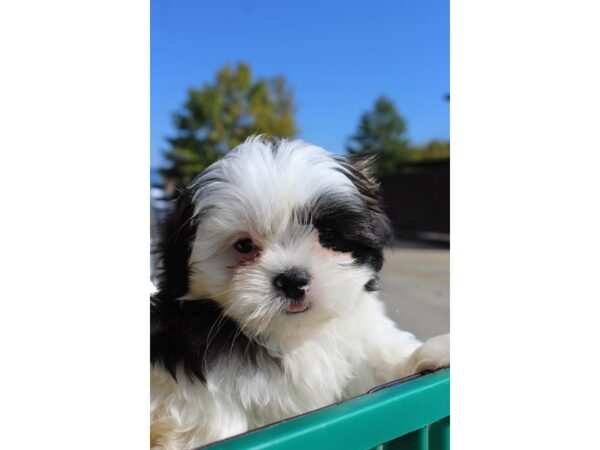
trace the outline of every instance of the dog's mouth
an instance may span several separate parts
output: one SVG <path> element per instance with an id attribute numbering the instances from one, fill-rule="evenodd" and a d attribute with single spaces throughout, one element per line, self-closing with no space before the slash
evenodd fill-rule
<path id="1" fill-rule="evenodd" d="M 309 310 L 311 306 L 308 302 L 303 300 L 304 301 L 290 303 L 286 309 L 286 313 L 289 314 L 298 314 Z"/>

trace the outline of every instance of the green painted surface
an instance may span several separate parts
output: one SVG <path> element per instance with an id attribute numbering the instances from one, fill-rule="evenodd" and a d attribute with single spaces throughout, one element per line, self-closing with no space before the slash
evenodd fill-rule
<path id="1" fill-rule="evenodd" d="M 428 450 L 428 432 L 427 427 L 424 427 L 397 438 L 383 445 L 381 450 Z"/>
<path id="2" fill-rule="evenodd" d="M 450 418 L 448 417 L 429 426 L 429 440 L 430 450 L 450 450 Z"/>
<path id="3" fill-rule="evenodd" d="M 310 449 L 345 450 L 374 448 L 384 443 L 383 449 L 426 449 L 429 441 L 431 450 L 449 450 L 449 421 L 441 420 L 450 416 L 449 406 L 450 370 L 445 369 L 434 373 L 428 374 L 407 382 L 391 386 L 323 409 L 281 422 L 205 447 L 216 450 L 268 449 L 273 450 L 291 450 Z M 436 424 L 429 428 L 429 424 Z"/>

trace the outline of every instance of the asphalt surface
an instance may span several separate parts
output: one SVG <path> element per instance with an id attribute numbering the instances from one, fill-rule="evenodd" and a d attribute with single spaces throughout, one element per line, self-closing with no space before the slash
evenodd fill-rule
<path id="1" fill-rule="evenodd" d="M 385 252 L 385 262 L 382 270 L 380 283 L 381 289 L 380 296 L 385 303 L 388 314 L 398 325 L 402 329 L 414 333 L 417 338 L 424 340 L 439 334 L 449 333 L 449 249 L 429 244 L 399 241 Z"/>

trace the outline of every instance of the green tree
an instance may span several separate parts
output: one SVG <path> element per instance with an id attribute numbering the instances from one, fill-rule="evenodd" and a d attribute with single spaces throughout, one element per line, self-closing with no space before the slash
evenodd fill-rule
<path id="1" fill-rule="evenodd" d="M 406 129 L 406 123 L 397 110 L 393 102 L 384 96 L 376 99 L 373 109 L 366 112 L 361 116 L 357 131 L 354 135 L 350 137 L 350 142 L 347 148 L 349 154 L 354 156 L 373 155 L 377 157 L 374 163 L 374 168 L 377 175 L 383 175 L 394 172 L 400 164 L 408 160 L 410 156 L 408 141 L 405 137 Z"/>
<path id="2" fill-rule="evenodd" d="M 169 165 L 160 171 L 163 178 L 181 186 L 185 185 L 212 163 L 221 158 L 229 150 L 240 144 L 250 135 L 257 134 L 285 137 L 293 137 L 297 132 L 293 114 L 295 110 L 292 92 L 282 76 L 253 80 L 250 66 L 244 63 L 239 63 L 234 67 L 227 65 L 219 70 L 213 83 L 207 83 L 200 89 L 189 89 L 188 97 L 181 110 L 174 115 L 173 119 L 176 130 L 175 136 L 168 138 L 169 147 L 164 155 Z"/>
<path id="3" fill-rule="evenodd" d="M 448 159 L 450 158 L 450 145 L 448 141 L 438 140 L 433 140 L 423 145 L 413 146 L 410 151 L 410 157 L 411 161 L 426 161 Z"/>

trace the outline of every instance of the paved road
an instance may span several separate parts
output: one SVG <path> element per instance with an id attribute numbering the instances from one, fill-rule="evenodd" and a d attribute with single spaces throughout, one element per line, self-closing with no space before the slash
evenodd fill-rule
<path id="1" fill-rule="evenodd" d="M 409 242 L 399 242 L 385 252 L 386 261 L 381 272 L 381 297 L 386 304 L 388 313 L 400 328 L 414 333 L 419 339 L 423 340 L 436 335 L 449 332 L 449 249 L 422 245 Z"/>

